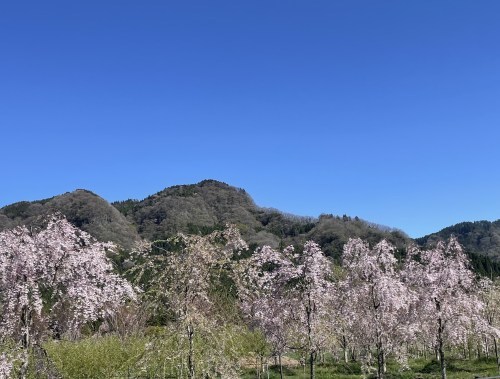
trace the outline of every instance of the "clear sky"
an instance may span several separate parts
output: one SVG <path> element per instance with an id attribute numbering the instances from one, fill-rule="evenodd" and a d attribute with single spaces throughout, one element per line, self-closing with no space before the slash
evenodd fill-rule
<path id="1" fill-rule="evenodd" d="M 415 238 L 458 222 L 500 219 L 500 0 L 337 1 L 205 1 L 5 1 L 0 3 L 0 207 L 17 201 L 40 199 L 84 187 L 111 201 L 144 197 L 171 185 L 194 183 L 210 177 L 246 189 L 258 204 L 301 215 L 346 214 L 402 229 Z"/>

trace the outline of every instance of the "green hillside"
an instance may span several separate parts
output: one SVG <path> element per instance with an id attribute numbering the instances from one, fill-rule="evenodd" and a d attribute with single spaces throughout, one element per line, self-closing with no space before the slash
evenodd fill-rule
<path id="1" fill-rule="evenodd" d="M 403 255 L 406 246 L 413 241 L 402 231 L 370 223 L 357 217 L 339 216 L 324 214 L 316 218 L 286 214 L 278 210 L 258 207 L 246 191 L 215 180 L 205 180 L 197 184 L 172 186 L 141 200 L 127 200 L 110 203 L 90 191 L 78 190 L 43 200 L 29 202 L 23 201 L 0 208 L 0 230 L 23 224 L 35 223 L 44 215 L 60 211 L 74 224 L 102 241 L 113 241 L 128 250 L 139 237 L 151 240 L 168 238 L 178 232 L 204 234 L 230 223 L 237 225 L 243 236 L 252 248 L 264 245 L 278 247 L 292 244 L 300 247 L 306 240 L 313 240 L 321 245 L 325 253 L 338 261 L 344 244 L 352 237 L 359 237 L 374 243 L 386 239 L 398 247 Z M 500 220 L 495 222 L 482 221 L 461 223 L 444 229 L 437 233 L 417 239 L 416 243 L 423 246 L 429 246 L 453 234 L 457 236 L 471 258 L 475 269 L 482 274 L 500 275 Z"/>
<path id="2" fill-rule="evenodd" d="M 452 235 L 456 236 L 473 261 L 473 265 L 486 273 L 495 272 L 500 272 L 500 220 L 492 222 L 486 221 L 464 222 L 445 228 L 438 232 L 414 240 L 421 246 L 430 246 L 441 240 L 446 240 Z"/>
<path id="3" fill-rule="evenodd" d="M 123 213 L 131 223 L 135 224 L 141 237 L 152 240 L 165 238 L 179 231 L 189 233 L 205 233 L 211 230 L 222 227 L 227 223 L 236 224 L 249 244 L 256 246 L 269 245 L 273 247 L 291 244 L 299 245 L 308 240 L 313 239 L 319 243 L 327 254 L 338 258 L 346 241 L 351 237 L 362 237 L 374 243 L 384 238 L 402 248 L 410 240 L 403 232 L 390 230 L 370 224 L 358 218 L 338 217 L 331 215 L 323 215 L 318 218 L 296 216 L 283 213 L 277 210 L 258 207 L 245 190 L 236 188 L 224 183 L 212 180 L 206 180 L 196 184 L 170 187 L 141 201 L 131 200 L 112 203 L 115 207 Z"/>
<path id="4" fill-rule="evenodd" d="M 128 249 L 139 237 L 135 227 L 114 207 L 101 197 L 89 191 L 80 189 L 47 199 L 31 202 L 23 201 L 6 206 L 0 209 L 0 231 L 21 224 L 31 224 L 36 223 L 46 215 L 57 212 L 64 214 L 68 220 L 76 226 L 89 233 L 99 240 L 104 241 L 112 241 Z"/>

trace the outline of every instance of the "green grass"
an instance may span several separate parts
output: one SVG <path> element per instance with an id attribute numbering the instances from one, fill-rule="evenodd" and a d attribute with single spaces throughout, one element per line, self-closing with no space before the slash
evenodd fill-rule
<path id="1" fill-rule="evenodd" d="M 149 335 L 140 337 L 130 337 L 122 339 L 116 336 L 90 337 L 75 342 L 65 341 L 51 341 L 44 346 L 55 370 L 65 379 L 125 379 L 182 378 L 179 369 L 183 354 L 180 350 L 183 342 L 178 340 L 174 335 L 159 327 Z M 255 349 L 260 346 L 258 334 L 240 335 L 240 331 L 221 329 L 220 334 L 208 337 L 213 337 L 212 341 L 205 340 L 201 334 L 196 342 L 200 350 L 196 358 L 200 364 L 210 356 L 214 359 L 213 350 L 215 345 L 219 344 L 215 349 L 220 361 L 213 361 L 217 367 L 227 356 L 234 363 L 238 356 L 248 358 L 250 349 Z M 495 358 L 475 360 L 448 359 L 448 379 L 473 379 L 477 376 L 483 377 L 498 375 Z M 388 361 L 387 379 L 440 379 L 440 367 L 438 362 L 421 359 L 414 359 L 409 361 L 410 370 L 404 370 L 394 361 Z M 344 363 L 327 359 L 325 363 L 317 363 L 316 374 L 317 379 L 362 379 L 363 375 L 360 364 L 356 362 Z M 285 378 L 309 378 L 309 366 L 304 367 L 284 367 Z M 239 371 L 242 379 L 253 379 L 257 377 L 255 367 L 249 366 Z M 279 379 L 279 367 L 269 366 L 269 379 Z M 30 375 L 30 379 L 47 377 L 33 370 Z M 267 371 L 261 374 L 262 379 L 267 378 Z M 153 339 L 162 343 L 152 343 Z M 220 342 L 226 347 L 221 349 Z M 252 358 L 246 361 L 253 362 Z M 186 372 L 181 370 L 185 377 Z"/>
<path id="2" fill-rule="evenodd" d="M 486 359 L 482 358 L 474 361 L 450 359 L 448 363 L 447 368 L 448 379 L 473 379 L 477 376 L 481 377 L 494 376 L 499 375 L 494 358 Z M 410 360 L 410 370 L 401 370 L 395 362 L 390 362 L 388 366 L 387 379 L 440 379 L 440 367 L 439 362 L 420 359 L 415 360 Z M 317 379 L 328 379 L 332 378 L 339 379 L 358 379 L 363 377 L 359 363 L 342 363 L 318 364 L 316 368 L 316 375 Z M 306 365 L 305 370 L 301 367 L 295 368 L 286 368 L 284 371 L 284 377 L 288 379 L 295 378 L 297 379 L 309 377 L 308 367 Z M 248 369 L 243 372 L 242 378 L 247 379 L 257 378 L 255 369 Z M 275 366 L 270 366 L 269 379 L 279 379 L 279 369 Z M 267 378 L 267 373 L 263 373 L 261 378 Z"/>
<path id="3" fill-rule="evenodd" d="M 109 337 L 93 338 L 84 339 L 77 342 L 61 341 L 54 341 L 46 344 L 45 348 L 48 355 L 59 373 L 65 378 L 93 379 L 100 378 L 104 379 L 122 376 L 126 378 L 130 374 L 130 370 L 136 367 L 137 363 L 144 353 L 147 340 L 143 338 L 130 338 L 123 340 L 114 336 Z"/>

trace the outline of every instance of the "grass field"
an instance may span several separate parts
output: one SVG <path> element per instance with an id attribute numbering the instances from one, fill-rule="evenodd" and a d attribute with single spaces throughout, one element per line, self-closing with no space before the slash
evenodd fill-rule
<path id="1" fill-rule="evenodd" d="M 449 379 L 473 379 L 476 377 L 484 377 L 500 375 L 498 371 L 494 358 L 484 359 L 474 360 L 462 360 L 450 359 L 447 371 Z M 440 367 L 438 362 L 420 359 L 416 360 L 410 360 L 410 370 L 403 371 L 395 364 L 389 364 L 386 379 L 429 379 L 440 378 Z M 360 363 L 354 363 L 318 364 L 316 371 L 316 375 L 317 379 L 326 379 L 330 378 L 345 379 L 363 378 Z M 300 367 L 296 368 L 284 368 L 285 378 L 308 378 L 308 367 Z M 269 379 L 275 379 L 279 378 L 279 368 L 275 366 L 271 366 L 269 370 Z M 257 377 L 255 369 L 252 370 L 246 369 L 241 378 L 250 379 Z M 267 373 L 265 372 L 260 375 L 262 379 L 267 378 Z M 371 377 L 376 377 L 374 373 Z"/>
<path id="2" fill-rule="evenodd" d="M 154 352 L 150 359 L 145 359 L 145 347 L 148 343 L 148 339 L 143 337 L 120 339 L 111 335 L 110 337 L 90 338 L 74 342 L 52 342 L 46 345 L 46 350 L 49 358 L 57 372 L 64 378 L 73 379 L 119 379 L 184 378 L 185 372 L 180 371 L 174 357 L 179 353 L 173 341 L 164 345 L 162 349 Z M 494 358 L 469 360 L 449 358 L 447 368 L 449 379 L 471 379 L 499 375 Z M 440 369 L 439 362 L 421 359 L 413 359 L 409 361 L 410 370 L 404 370 L 395 362 L 389 360 L 386 379 L 440 379 Z M 364 377 L 360 363 L 356 362 L 346 363 L 326 359 L 326 363 L 318 363 L 316 367 L 316 379 L 336 378 L 341 379 L 360 379 Z M 297 365 L 297 357 L 283 358 L 283 361 L 294 365 L 284 366 L 285 378 L 308 378 L 308 366 L 304 367 Z M 239 374 L 242 379 L 253 379 L 258 377 L 255 359 L 245 359 L 244 368 L 240 369 Z M 279 379 L 279 368 L 271 365 L 268 370 L 259 370 L 260 379 Z M 31 378 L 39 378 L 36 372 L 32 372 Z M 376 377 L 374 372 L 369 377 Z"/>

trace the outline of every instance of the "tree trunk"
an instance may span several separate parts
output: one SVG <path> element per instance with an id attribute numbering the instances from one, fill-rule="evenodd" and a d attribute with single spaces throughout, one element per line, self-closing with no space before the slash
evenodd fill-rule
<path id="1" fill-rule="evenodd" d="M 26 375 L 28 370 L 29 358 L 28 350 L 24 350 L 21 355 L 21 365 L 19 373 L 19 378 L 22 379 L 26 379 Z"/>
<path id="2" fill-rule="evenodd" d="M 382 335 L 380 328 L 381 322 L 381 316 L 378 311 L 381 302 L 376 300 L 376 296 L 374 294 L 374 288 L 372 285 L 371 289 L 372 295 L 373 308 L 375 316 L 376 339 L 377 357 L 377 379 L 384 379 L 384 364 L 385 366 L 384 359 L 384 349 Z"/>
<path id="3" fill-rule="evenodd" d="M 315 363 L 316 353 L 313 347 L 313 339 L 312 332 L 313 334 L 312 325 L 312 312 L 313 306 L 311 298 L 309 293 L 308 298 L 308 304 L 306 308 L 306 319 L 307 323 L 308 341 L 309 358 L 310 370 L 310 379 L 315 379 Z"/>
<path id="4" fill-rule="evenodd" d="M 188 378 L 190 379 L 194 379 L 195 375 L 194 353 L 194 331 L 193 327 L 191 323 L 189 323 L 187 327 L 187 332 L 189 344 L 188 363 Z"/>
<path id="5" fill-rule="evenodd" d="M 375 317 L 376 329 L 376 338 L 377 360 L 377 378 L 379 379 L 383 379 L 385 371 L 384 370 L 385 363 L 384 360 L 385 356 L 384 355 L 384 350 L 383 343 L 380 330 L 379 327 L 379 319 L 378 314 L 377 312 Z M 377 310 L 378 306 L 375 306 L 375 311 Z"/>
<path id="6" fill-rule="evenodd" d="M 382 354 L 383 362 L 383 370 L 384 376 L 387 372 L 387 362 L 385 353 L 383 350 L 383 356 Z"/>
<path id="7" fill-rule="evenodd" d="M 280 375 L 280 379 L 283 379 L 283 374 L 282 359 L 281 352 L 278 356 L 279 369 Z"/>
<path id="8" fill-rule="evenodd" d="M 315 379 L 315 354 L 316 353 L 312 352 L 310 354 L 310 379 Z"/>
<path id="9" fill-rule="evenodd" d="M 344 358 L 344 362 L 347 363 L 348 363 L 348 348 L 347 339 L 345 335 L 342 335 L 342 345 Z"/>
<path id="10" fill-rule="evenodd" d="M 351 361 L 356 362 L 357 360 L 357 356 L 355 348 L 353 347 L 351 350 Z"/>
<path id="11" fill-rule="evenodd" d="M 19 379 L 25 379 L 27 374 L 29 362 L 29 352 L 31 345 L 30 327 L 31 325 L 31 312 L 28 306 L 24 306 L 22 313 L 22 342 L 21 340 L 23 350 L 22 354 L 21 365 L 19 373 Z"/>
<path id="12" fill-rule="evenodd" d="M 444 353 L 443 338 L 443 332 L 444 328 L 443 327 L 442 320 L 439 316 L 438 321 L 438 350 L 440 363 L 441 373 L 441 379 L 447 379 L 446 369 L 446 365 Z M 438 306 L 438 310 L 439 312 L 439 308 Z"/>
<path id="13" fill-rule="evenodd" d="M 382 343 L 379 341 L 376 346 L 377 346 L 377 378 L 379 379 L 383 379 L 384 377 L 384 354 L 383 350 Z"/>
<path id="14" fill-rule="evenodd" d="M 494 344 L 495 355 L 496 359 L 498 372 L 500 373 L 500 360 L 498 352 L 498 347 L 496 337 L 493 338 Z"/>

